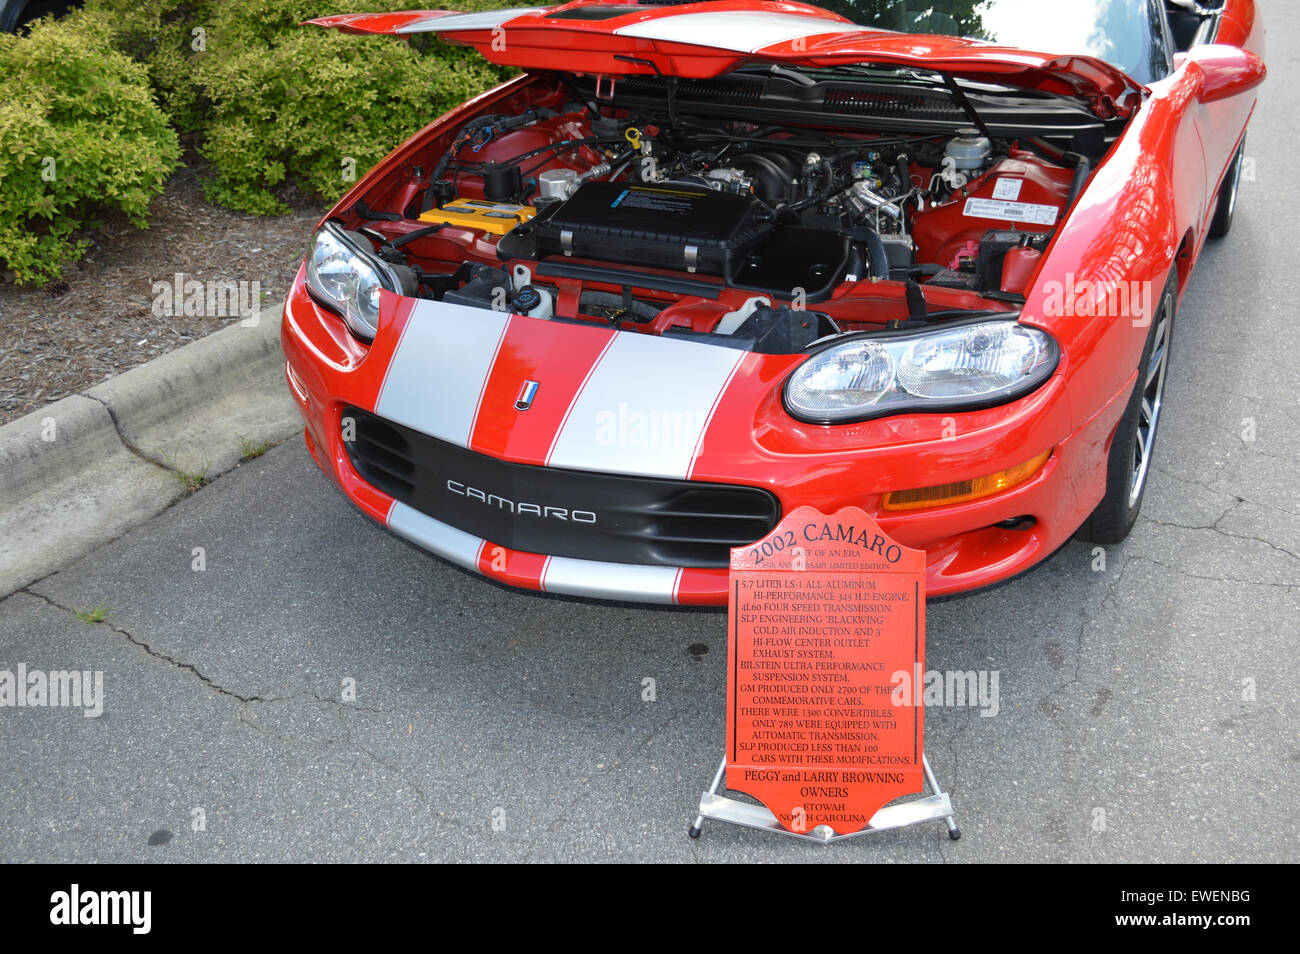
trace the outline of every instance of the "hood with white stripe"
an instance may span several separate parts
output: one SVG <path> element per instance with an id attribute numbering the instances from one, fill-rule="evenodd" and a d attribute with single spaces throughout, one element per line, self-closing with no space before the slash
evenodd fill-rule
<path id="1" fill-rule="evenodd" d="M 861 26 L 821 8 L 782 0 L 721 0 L 665 6 L 580 0 L 555 7 L 527 7 L 469 13 L 437 10 L 327 16 L 306 22 L 353 33 L 404 35 L 430 32 L 449 42 L 472 46 L 494 63 L 528 69 L 556 69 L 607 76 L 660 75 L 693 78 L 715 77 L 752 61 L 823 67 L 845 64 L 872 64 L 920 69 L 1077 97 L 1102 118 L 1129 116 L 1139 103 L 1145 88 L 1117 68 L 1094 57 L 1036 52 L 960 37 L 898 33 Z"/>

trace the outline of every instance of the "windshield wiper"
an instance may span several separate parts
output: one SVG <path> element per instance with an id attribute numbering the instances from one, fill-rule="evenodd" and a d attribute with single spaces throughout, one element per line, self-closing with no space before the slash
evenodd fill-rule
<path id="1" fill-rule="evenodd" d="M 767 71 L 771 75 L 778 76 L 805 87 L 812 87 L 817 85 L 816 80 L 809 76 L 796 70 L 776 64 L 770 64 Z"/>

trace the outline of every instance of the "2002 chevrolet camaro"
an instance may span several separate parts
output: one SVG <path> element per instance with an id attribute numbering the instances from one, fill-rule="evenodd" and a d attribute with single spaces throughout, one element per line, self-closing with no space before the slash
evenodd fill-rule
<path id="1" fill-rule="evenodd" d="M 1119 542 L 1134 525 L 1152 459 L 1177 304 L 1204 242 L 1229 231 L 1241 174 L 1245 133 L 1263 76 L 1262 33 L 1252 0 L 1062 0 L 1046 8 L 1032 0 L 857 0 L 831 11 L 799 3 L 747 0 L 669 4 L 579 0 L 556 7 L 465 13 L 428 11 L 324 17 L 312 23 L 352 32 L 402 35 L 430 31 L 523 73 L 432 122 L 369 172 L 321 222 L 285 306 L 282 335 L 289 384 L 305 419 L 307 444 L 318 465 L 362 511 L 440 557 L 514 586 L 589 597 L 688 604 L 725 603 L 729 549 L 762 538 L 793 507 L 863 507 L 898 541 L 926 551 L 928 593 L 945 594 L 992 584 L 1038 563 L 1076 533 L 1093 542 Z"/>

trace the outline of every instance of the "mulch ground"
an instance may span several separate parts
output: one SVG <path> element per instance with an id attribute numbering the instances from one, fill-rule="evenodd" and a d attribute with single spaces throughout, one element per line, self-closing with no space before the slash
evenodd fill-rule
<path id="1" fill-rule="evenodd" d="M 152 206 L 149 229 L 140 231 L 121 218 L 110 217 L 102 227 L 87 235 L 94 245 L 82 260 L 65 268 L 63 279 L 41 287 L 0 284 L 0 425 L 239 320 L 239 316 L 159 316 L 154 311 L 154 282 L 174 283 L 176 273 L 186 280 L 259 283 L 264 305 L 281 304 L 302 260 L 313 226 L 326 210 L 320 203 L 289 199 L 293 211 L 285 216 L 263 217 L 233 212 L 205 202 L 198 181 L 199 171 L 186 166 L 173 175 Z"/>

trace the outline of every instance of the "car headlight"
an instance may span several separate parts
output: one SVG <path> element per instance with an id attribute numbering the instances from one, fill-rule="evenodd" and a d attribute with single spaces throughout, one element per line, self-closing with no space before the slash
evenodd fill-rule
<path id="1" fill-rule="evenodd" d="M 307 287 L 319 302 L 340 314 L 353 334 L 367 342 L 373 341 L 377 332 L 379 312 L 379 293 L 381 289 L 398 292 L 401 284 L 396 275 L 356 239 L 334 223 L 326 223 L 313 237 L 307 258 Z"/>
<path id="2" fill-rule="evenodd" d="M 1011 320 L 1001 319 L 904 334 L 854 339 L 825 349 L 808 358 L 787 380 L 784 393 L 786 408 L 794 418 L 813 423 L 836 423 L 862 420 L 913 410 L 929 412 L 991 406 L 1014 399 L 1038 387 L 1053 373 L 1059 358 L 1059 347 L 1047 332 Z"/>

